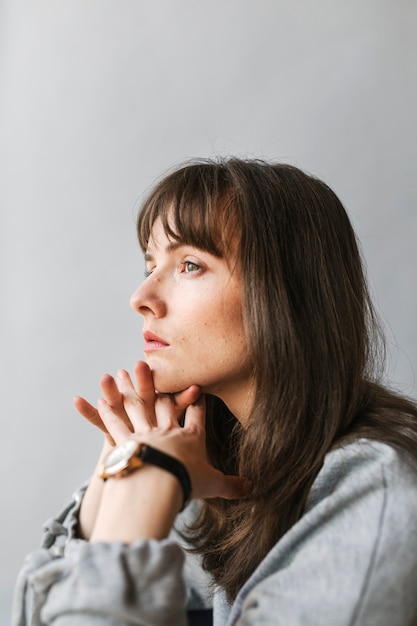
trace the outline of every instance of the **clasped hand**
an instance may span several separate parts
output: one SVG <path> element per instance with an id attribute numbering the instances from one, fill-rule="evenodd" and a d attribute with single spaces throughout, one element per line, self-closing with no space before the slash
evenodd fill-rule
<path id="1" fill-rule="evenodd" d="M 134 370 L 136 389 L 129 375 L 125 370 L 120 370 L 115 377 L 104 375 L 100 381 L 103 397 L 98 402 L 96 408 L 80 396 L 74 399 L 75 407 L 87 420 L 104 432 L 110 445 L 119 444 L 132 437 L 174 457 L 183 463 L 190 474 L 193 498 L 206 498 L 219 497 L 229 499 L 234 499 L 246 497 L 250 488 L 249 481 L 243 478 L 225 475 L 210 464 L 207 458 L 205 424 L 206 416 L 204 395 L 196 384 L 177 394 L 162 394 L 155 391 L 151 370 L 145 362 L 141 361 L 136 363 Z"/>

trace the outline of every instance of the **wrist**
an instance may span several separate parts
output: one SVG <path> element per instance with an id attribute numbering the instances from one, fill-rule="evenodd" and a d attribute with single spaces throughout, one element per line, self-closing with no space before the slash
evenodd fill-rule
<path id="1" fill-rule="evenodd" d="M 103 460 L 106 457 L 113 447 L 105 437 L 102 448 L 99 455 L 99 459 L 91 479 L 82 500 L 78 517 L 77 536 L 83 539 L 89 540 L 93 530 L 100 504 L 104 486 L 103 482 L 98 475 L 99 468 L 102 466 Z"/>
<path id="2" fill-rule="evenodd" d="M 90 541 L 121 542 L 130 544 L 140 539 L 162 539 L 168 536 L 177 515 L 182 508 L 183 496 L 181 486 L 175 476 L 155 466 L 146 465 L 137 472 L 133 472 L 122 479 L 110 479 L 105 482 L 99 510 L 91 536 Z"/>
<path id="3" fill-rule="evenodd" d="M 192 488 L 189 474 L 185 466 L 176 458 L 158 449 L 151 447 L 149 444 L 138 441 L 134 438 L 128 438 L 124 442 L 112 449 L 104 459 L 100 471 L 100 477 L 104 480 L 111 478 L 122 478 L 137 470 L 142 468 L 146 465 L 152 465 L 162 469 L 175 477 L 181 486 L 183 493 L 183 502 L 182 509 L 186 506 L 191 495 Z"/>

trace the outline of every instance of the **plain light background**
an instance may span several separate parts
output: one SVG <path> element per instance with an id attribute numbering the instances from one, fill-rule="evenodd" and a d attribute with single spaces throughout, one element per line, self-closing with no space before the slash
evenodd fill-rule
<path id="1" fill-rule="evenodd" d="M 0 454 L 1 536 L 0 621 L 7 624 L 13 584 L 25 554 L 38 547 L 42 522 L 65 505 L 73 489 L 90 476 L 102 439 L 72 408 L 72 395 L 80 394 L 95 402 L 99 394 L 99 376 L 123 366 L 131 371 L 135 360 L 142 357 L 141 320 L 129 309 L 128 298 L 144 273 L 133 224 L 140 199 L 161 172 L 190 157 L 228 155 L 268 158 L 292 163 L 324 179 L 343 200 L 362 242 L 374 295 L 387 327 L 390 348 L 389 374 L 397 388 L 416 397 L 415 368 L 417 361 L 416 290 L 417 62 L 417 3 L 413 0 L 3 0 L 0 5 L 0 83 L 1 423 Z"/>

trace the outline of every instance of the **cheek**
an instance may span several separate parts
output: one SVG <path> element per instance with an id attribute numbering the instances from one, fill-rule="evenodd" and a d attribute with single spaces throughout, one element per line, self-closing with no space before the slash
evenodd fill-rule
<path id="1" fill-rule="evenodd" d="M 228 331 L 233 328 L 234 334 L 244 335 L 242 304 L 240 295 L 237 294 L 232 297 L 224 298 L 219 304 L 219 316 L 223 321 L 223 327 Z"/>
<path id="2" fill-rule="evenodd" d="M 220 339 L 225 348 L 235 354 L 239 352 L 245 355 L 247 354 L 247 346 L 248 344 L 244 327 L 241 307 L 239 302 L 230 307 L 230 304 L 223 306 L 217 317 L 217 338 Z"/>
<path id="3" fill-rule="evenodd" d="M 178 341 L 184 348 L 198 350 L 200 346 L 209 351 L 217 350 L 221 347 L 242 348 L 247 344 L 244 330 L 242 310 L 242 302 L 240 286 L 232 285 L 227 281 L 220 289 L 217 284 L 215 289 L 208 288 L 199 292 L 183 293 L 181 298 L 178 294 L 173 294 L 171 301 L 171 310 L 175 315 L 172 320 L 176 328 L 175 333 Z"/>

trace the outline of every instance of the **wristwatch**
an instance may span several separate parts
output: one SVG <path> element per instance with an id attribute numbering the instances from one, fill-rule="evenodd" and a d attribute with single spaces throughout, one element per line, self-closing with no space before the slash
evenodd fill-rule
<path id="1" fill-rule="evenodd" d="M 146 464 L 154 465 L 174 475 L 179 481 L 183 491 L 184 496 L 182 510 L 186 505 L 191 494 L 191 481 L 187 469 L 180 461 L 169 455 L 146 444 L 141 443 L 133 439 L 127 439 L 126 441 L 112 449 L 104 459 L 99 476 L 104 480 L 111 478 L 121 478 L 142 467 Z"/>

